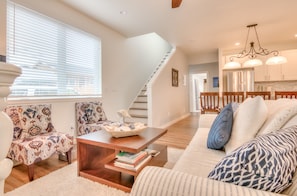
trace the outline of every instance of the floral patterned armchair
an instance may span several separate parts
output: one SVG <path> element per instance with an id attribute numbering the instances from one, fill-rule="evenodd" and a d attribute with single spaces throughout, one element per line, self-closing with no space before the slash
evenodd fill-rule
<path id="1" fill-rule="evenodd" d="M 45 104 L 43 105 L 34 105 L 12 106 L 7 106 L 5 111 L 12 120 L 13 121 L 14 131 L 13 140 L 11 145 L 7 156 L 13 160 L 20 162 L 28 166 L 28 173 L 29 179 L 31 182 L 34 178 L 34 163 L 47 159 L 55 153 L 65 153 L 69 164 L 71 163 L 71 151 L 73 147 L 73 136 L 63 133 L 56 131 L 51 121 L 51 104 Z"/>
<path id="2" fill-rule="evenodd" d="M 89 133 L 96 131 L 101 130 L 103 125 L 111 123 L 111 121 L 108 121 L 104 111 L 102 107 L 102 103 L 100 101 L 97 101 L 93 102 L 78 102 L 75 104 L 76 114 L 76 124 L 77 136 L 83 135 Z"/>

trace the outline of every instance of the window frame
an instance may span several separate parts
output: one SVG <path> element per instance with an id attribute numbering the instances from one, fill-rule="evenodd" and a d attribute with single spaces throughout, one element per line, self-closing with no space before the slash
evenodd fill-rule
<path id="1" fill-rule="evenodd" d="M 19 5 L 13 2 L 7 1 L 7 33 L 6 37 L 7 43 L 7 54 L 6 58 L 8 63 L 12 63 L 17 65 L 23 67 L 12 61 L 11 54 L 11 44 L 8 39 L 12 36 L 9 33 L 9 25 L 8 23 L 10 19 L 8 18 L 10 17 L 8 12 L 9 6 L 16 6 L 20 9 L 23 9 L 35 15 L 39 15 L 37 16 L 48 20 L 51 22 L 55 23 L 59 26 L 69 29 L 75 32 L 81 33 L 89 36 L 93 39 L 98 41 L 98 59 L 96 59 L 98 64 L 94 67 L 93 67 L 95 71 L 92 72 L 93 76 L 96 76 L 92 80 L 96 80 L 93 85 L 98 87 L 96 93 L 83 93 L 78 95 L 72 94 L 59 94 L 39 95 L 33 94 L 35 95 L 30 95 L 28 89 L 26 95 L 11 95 L 7 98 L 10 100 L 30 100 L 43 99 L 41 100 L 63 99 L 90 98 L 101 97 L 102 93 L 102 69 L 101 60 L 102 56 L 101 51 L 101 41 L 98 37 L 85 32 L 80 29 L 76 28 L 57 20 L 42 14 Z M 63 75 L 66 68 L 61 71 L 57 70 L 56 77 L 60 77 L 57 75 L 61 74 Z M 66 67 L 68 66 L 65 59 L 67 58 L 67 52 L 65 52 L 64 57 L 65 62 L 64 66 Z M 57 84 L 56 89 L 57 93 L 60 89 Z M 13 90 L 17 85 L 12 85 L 11 89 Z M 81 72 L 77 76 L 79 79 L 81 76 Z M 64 82 L 63 86 L 64 90 L 66 87 Z M 86 82 L 89 78 L 85 77 Z M 70 69 L 70 73 L 74 68 Z M 18 79 L 18 77 L 15 81 L 15 84 Z M 61 85 L 62 82 L 57 82 Z M 37 63 L 36 66 L 40 66 Z M 76 80 L 76 82 L 81 83 Z"/>

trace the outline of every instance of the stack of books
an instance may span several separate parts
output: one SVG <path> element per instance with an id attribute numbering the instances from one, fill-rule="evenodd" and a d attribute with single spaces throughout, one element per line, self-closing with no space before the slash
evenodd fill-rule
<path id="1" fill-rule="evenodd" d="M 143 166 L 150 161 L 152 157 L 148 152 L 144 151 L 140 151 L 139 153 L 119 152 L 116 156 L 116 159 L 114 163 L 115 166 L 130 170 L 135 171 L 137 171 Z"/>

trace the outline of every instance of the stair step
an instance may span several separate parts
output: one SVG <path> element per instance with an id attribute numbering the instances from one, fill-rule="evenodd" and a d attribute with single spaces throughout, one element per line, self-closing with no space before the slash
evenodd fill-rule
<path id="1" fill-rule="evenodd" d="M 148 116 L 144 115 L 137 115 L 133 114 L 135 115 L 131 115 L 131 117 L 136 118 L 148 118 Z"/>
<path id="2" fill-rule="evenodd" d="M 148 116 L 148 110 L 146 109 L 135 109 L 133 110 L 129 109 L 129 112 L 130 116 L 139 116 L 137 115 L 144 116 Z"/>
<path id="3" fill-rule="evenodd" d="M 142 108 L 136 107 L 138 108 L 131 108 L 128 110 L 147 110 L 147 108 Z"/>
<path id="4" fill-rule="evenodd" d="M 131 107 L 134 108 L 147 108 L 147 106 L 148 108 L 147 103 L 136 103 L 134 101 Z"/>
<path id="5" fill-rule="evenodd" d="M 134 118 L 132 119 L 128 119 L 124 121 L 127 122 L 140 122 L 145 124 L 143 125 L 147 125 L 147 118 Z"/>
<path id="6" fill-rule="evenodd" d="M 134 102 L 134 103 L 138 102 L 139 104 L 139 102 L 143 103 L 147 103 L 147 96 L 139 96 L 138 94 L 138 96 Z"/>
<path id="7" fill-rule="evenodd" d="M 147 101 L 134 101 L 134 103 L 147 103 Z"/>

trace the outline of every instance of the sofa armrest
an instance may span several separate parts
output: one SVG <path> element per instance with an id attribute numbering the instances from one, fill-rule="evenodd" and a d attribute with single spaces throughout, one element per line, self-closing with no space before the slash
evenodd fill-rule
<path id="1" fill-rule="evenodd" d="M 199 121 L 199 128 L 210 128 L 217 115 L 218 114 L 200 114 Z"/>
<path id="2" fill-rule="evenodd" d="M 218 196 L 238 196 L 242 195 L 246 196 L 255 195 L 267 196 L 278 195 L 273 193 L 257 190 L 228 183 L 226 183 L 196 176 L 181 172 L 159 167 L 147 166 L 141 172 L 137 178 L 132 188 L 130 196 L 153 196 L 179 196 L 183 195 L 188 196 L 203 196 L 207 195 Z"/>

